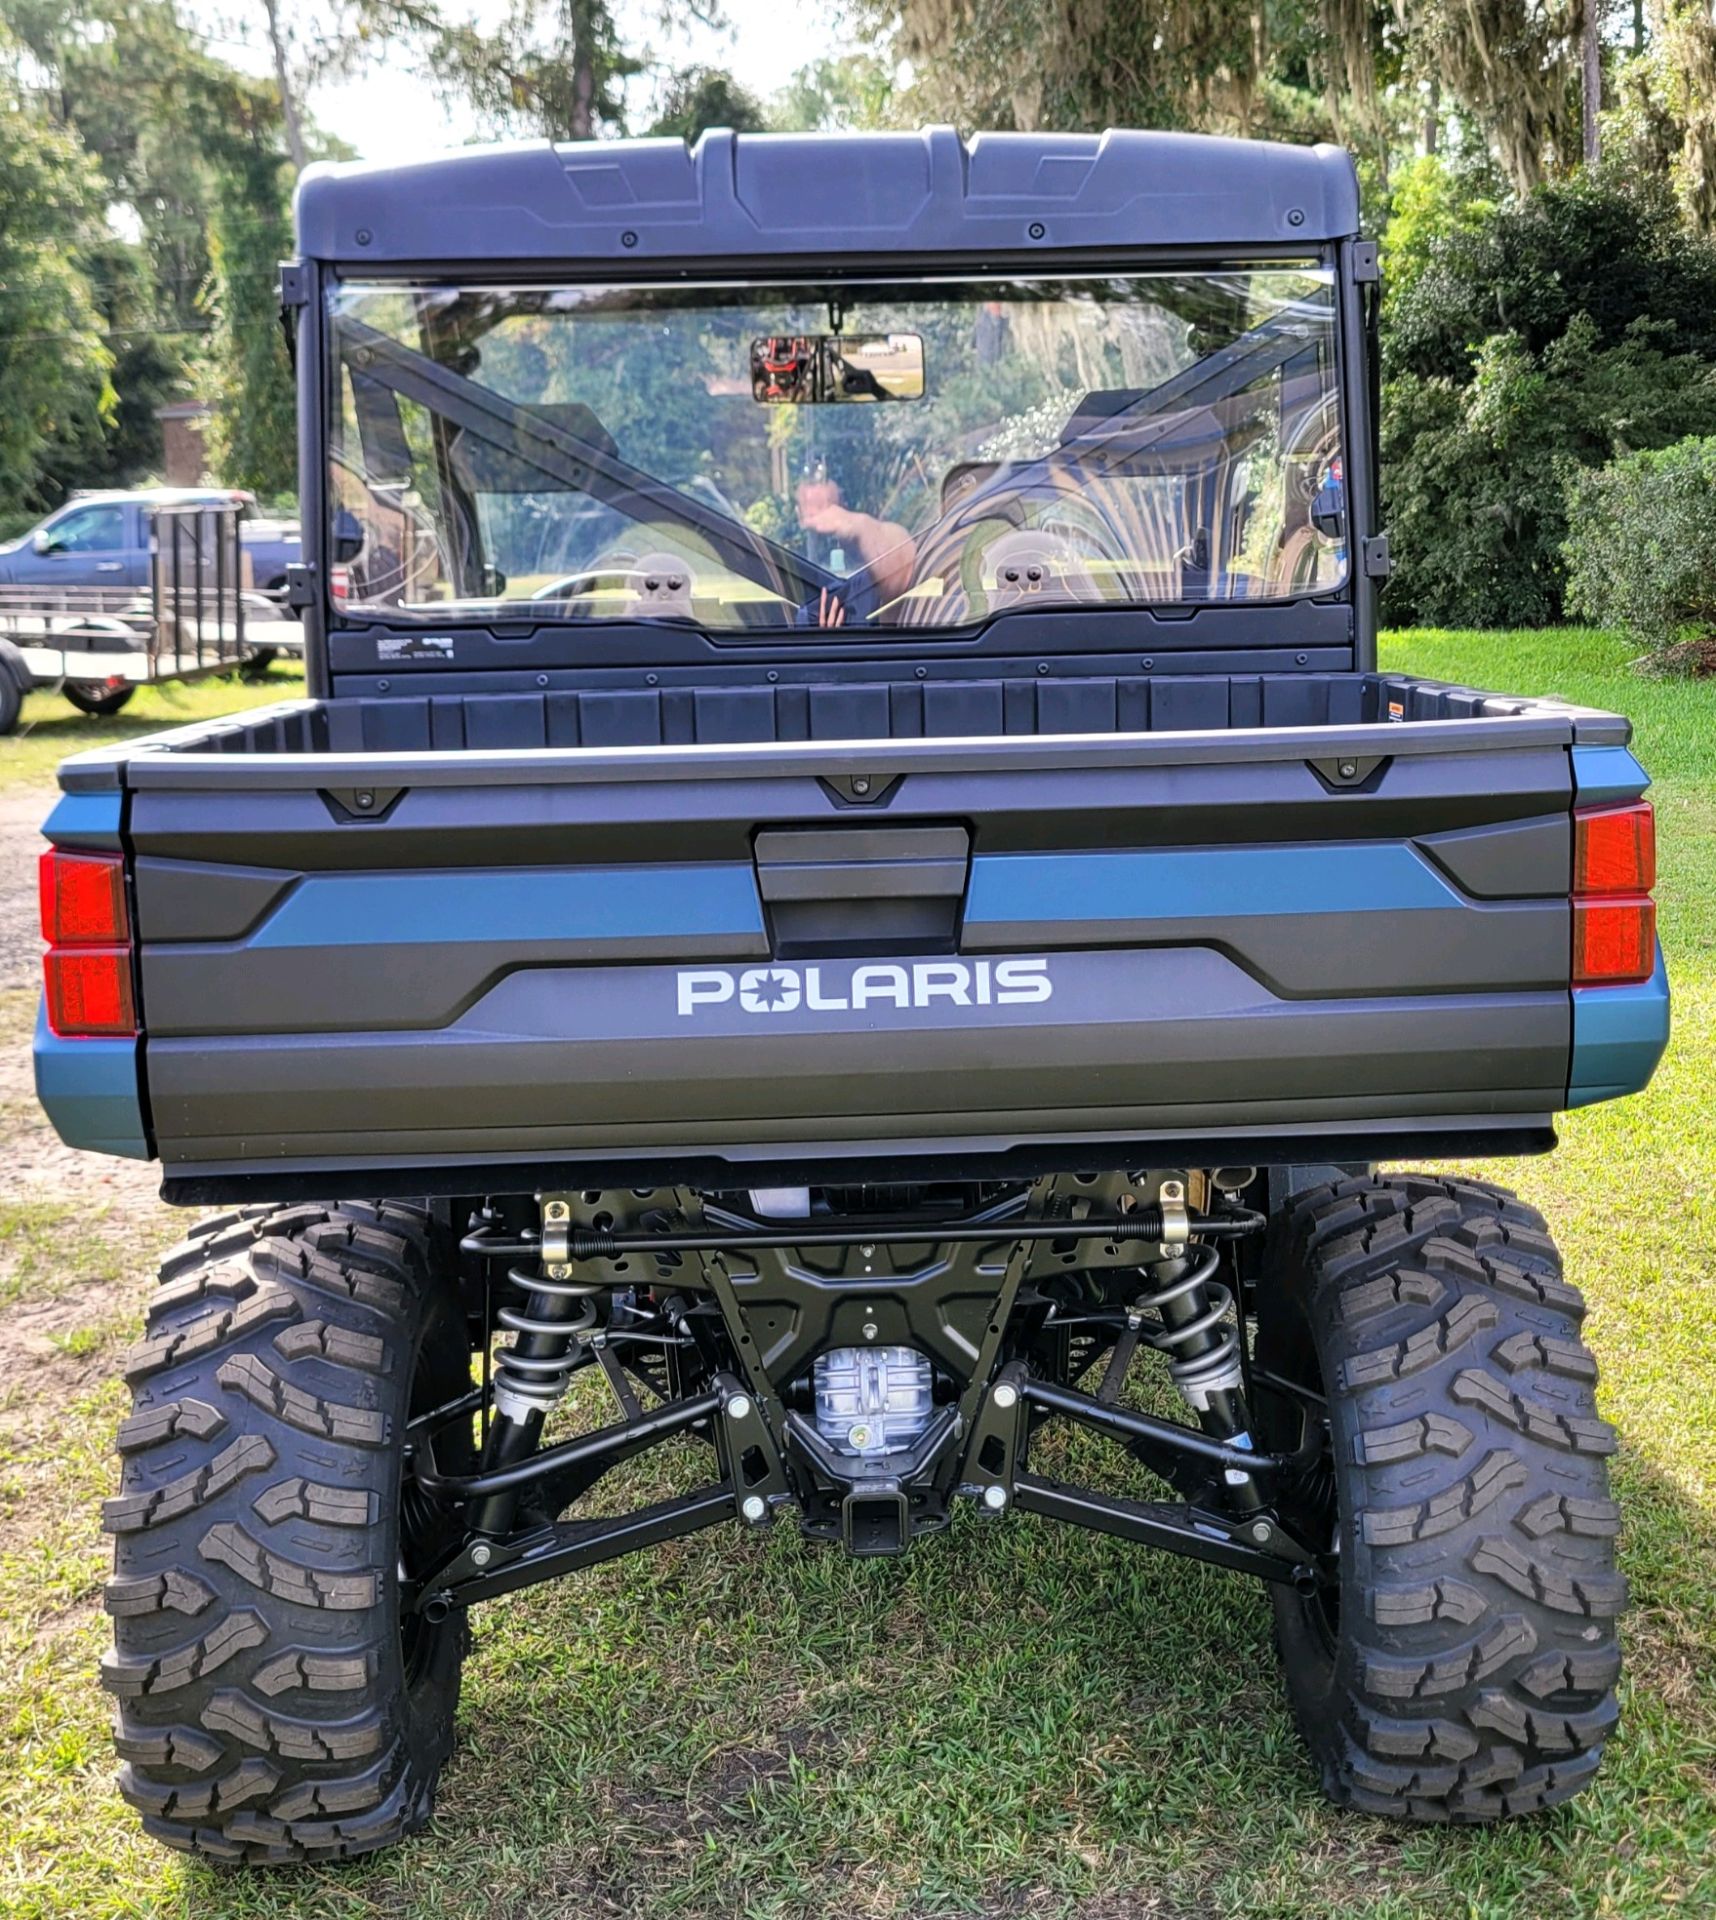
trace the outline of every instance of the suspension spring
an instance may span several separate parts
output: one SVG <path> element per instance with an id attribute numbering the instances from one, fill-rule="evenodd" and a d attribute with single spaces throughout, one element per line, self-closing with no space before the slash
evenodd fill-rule
<path id="1" fill-rule="evenodd" d="M 496 1313 L 497 1324 L 515 1335 L 511 1345 L 497 1352 L 494 1383 L 496 1412 L 516 1420 L 534 1413 L 544 1417 L 562 1398 L 581 1365 L 580 1340 L 598 1324 L 595 1298 L 613 1284 L 603 1279 L 550 1278 L 544 1270 L 513 1266 L 507 1270 L 506 1281 L 524 1296 L 522 1305 L 503 1304 Z"/>
<path id="2" fill-rule="evenodd" d="M 1157 1317 L 1140 1328 L 1143 1339 L 1167 1357 L 1170 1378 L 1192 1409 L 1201 1415 L 1209 1415 L 1213 1408 L 1226 1414 L 1229 1397 L 1237 1395 L 1243 1384 L 1238 1325 L 1229 1318 L 1235 1300 L 1231 1290 L 1215 1277 L 1221 1260 L 1213 1245 L 1189 1243 L 1182 1257 L 1186 1269 L 1138 1299 L 1137 1310 L 1147 1310 Z M 1234 1424 L 1224 1416 L 1222 1426 Z"/>

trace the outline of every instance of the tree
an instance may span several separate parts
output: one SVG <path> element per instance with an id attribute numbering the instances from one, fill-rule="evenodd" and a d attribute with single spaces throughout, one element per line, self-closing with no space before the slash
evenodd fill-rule
<path id="1" fill-rule="evenodd" d="M 1600 117 L 1602 106 L 1602 0 L 1584 0 L 1581 30 L 1581 136 L 1582 158 L 1587 165 L 1593 165 L 1600 159 Z"/>
<path id="2" fill-rule="evenodd" d="M 249 77 L 214 57 L 167 0 L 7 0 L 7 15 L 28 58 L 36 113 L 86 152 L 101 175 L 96 201 L 126 208 L 141 240 L 132 245 L 92 217 L 82 256 L 94 285 L 120 398 L 105 405 L 102 432 L 58 437 L 41 465 L 49 493 L 95 482 L 136 482 L 158 466 L 161 451 L 155 407 L 193 385 L 215 405 L 212 452 L 222 477 L 272 495 L 292 488 L 295 468 L 292 385 L 275 314 L 275 265 L 292 248 L 287 196 L 291 146 L 314 152 L 319 137 L 272 82 Z M 286 64 L 284 26 L 277 20 L 279 64 Z"/>
<path id="3" fill-rule="evenodd" d="M 1638 62 L 1647 91 L 1655 93 L 1653 105 L 1666 123 L 1668 161 L 1681 202 L 1692 222 L 1705 233 L 1716 229 L 1716 27 L 1709 6 L 1694 0 L 1654 0 L 1653 19 L 1654 59 Z"/>
<path id="4" fill-rule="evenodd" d="M 775 97 L 769 107 L 769 123 L 779 131 L 806 131 L 877 127 L 887 123 L 895 100 L 895 72 L 893 64 L 872 53 L 862 52 L 823 58 L 797 70 L 787 85 Z"/>
<path id="5" fill-rule="evenodd" d="M 290 30 L 282 16 L 279 0 L 263 0 L 268 37 L 289 157 L 295 174 L 301 172 L 307 161 L 307 147 L 291 69 Z"/>
<path id="6" fill-rule="evenodd" d="M 1522 201 L 1483 198 L 1483 174 L 1462 175 L 1471 204 L 1425 227 L 1415 246 L 1404 232 L 1389 235 L 1384 371 L 1469 381 L 1474 356 L 1485 341 L 1498 334 L 1514 333 L 1534 355 L 1562 337 L 1578 313 L 1590 316 L 1600 347 L 1615 347 L 1639 318 L 1669 325 L 1682 348 L 1716 362 L 1716 245 L 1685 234 L 1667 184 L 1599 169 L 1552 182 Z"/>
<path id="7" fill-rule="evenodd" d="M 1109 125 L 1201 126 L 1236 132 L 1255 130 L 1262 68 L 1261 17 L 1251 5 L 1218 0 L 1037 0 L 877 0 L 866 10 L 873 24 L 893 31 L 894 46 L 918 71 L 914 92 L 931 113 L 965 126 L 1102 128 Z"/>
<path id="8" fill-rule="evenodd" d="M 1218 0 L 859 0 L 860 17 L 917 68 L 913 104 L 962 125 L 1096 130 L 1111 125 L 1187 127 L 1211 132 L 1337 138 L 1355 148 L 1377 180 L 1427 126 L 1429 143 L 1438 142 L 1445 111 L 1467 120 L 1493 148 L 1515 190 L 1522 193 L 1580 154 L 1580 48 L 1595 46 L 1603 0 L 1477 0 Z M 1694 14 L 1706 0 L 1654 0 Z M 1418 109 L 1427 96 L 1432 104 L 1427 124 Z M 1601 77 L 1588 90 L 1595 105 Z"/>
<path id="9" fill-rule="evenodd" d="M 447 11 L 434 0 L 357 0 L 340 56 L 343 65 L 354 67 L 383 47 L 409 52 L 449 96 L 468 100 L 497 131 L 533 133 L 560 140 L 585 140 L 625 129 L 624 82 L 646 70 L 642 61 L 626 50 L 608 0 L 512 0 L 508 12 L 492 31 Z M 705 7 L 694 5 L 687 10 L 697 19 L 709 18 Z"/>
<path id="10" fill-rule="evenodd" d="M 649 133 L 656 136 L 677 136 L 691 143 L 712 126 L 741 132 L 759 130 L 769 124 L 762 103 L 723 69 L 693 66 L 670 76 Z"/>
<path id="11" fill-rule="evenodd" d="M 212 191 L 208 231 L 211 271 L 204 298 L 211 330 L 199 364 L 199 384 L 214 408 L 207 442 L 212 470 L 225 482 L 270 498 L 294 493 L 297 479 L 295 387 L 278 318 L 277 267 L 293 250 L 286 162 L 278 146 L 278 102 L 243 76 L 226 70 L 204 74 L 200 91 Z"/>
<path id="12" fill-rule="evenodd" d="M 114 406 L 111 354 L 101 338 L 101 318 L 79 257 L 82 246 L 100 230 L 99 178 L 74 138 L 55 126 L 23 97 L 11 77 L 0 70 L 0 394 L 0 514 L 12 519 L 48 504 L 43 463 L 52 450 L 100 444 Z"/>
<path id="13" fill-rule="evenodd" d="M 55 502 L 74 488 L 133 486 L 159 470 L 162 448 L 158 408 L 184 395 L 186 377 L 185 339 L 157 325 L 157 294 L 144 250 L 112 233 L 96 231 L 78 250 L 79 268 L 89 284 L 104 345 L 112 361 L 105 381 L 114 393 L 112 403 L 101 410 L 101 433 L 79 432 L 69 440 L 57 439 L 42 451 L 40 489 L 45 503 Z"/>
<path id="14" fill-rule="evenodd" d="M 1665 445 L 1686 434 L 1716 433 L 1716 366 L 1699 354 L 1682 351 L 1673 329 L 1635 320 L 1618 345 L 1602 347 L 1593 321 L 1580 313 L 1560 338 L 1533 354 L 1516 334 L 1497 334 L 1479 349 L 1472 379 L 1463 386 L 1442 377 L 1398 376 L 1385 390 L 1383 445 L 1384 506 L 1397 566 L 1385 599 L 1391 622 L 1488 627 L 1550 625 L 1564 617 L 1568 486 L 1573 475 L 1637 448 Z"/>
<path id="15" fill-rule="evenodd" d="M 1382 475 L 1385 513 L 1397 562 L 1385 600 L 1391 620 L 1464 625 L 1544 624 L 1562 616 L 1565 577 L 1566 495 L 1570 476 L 1626 453 L 1716 431 L 1716 244 L 1683 231 L 1666 181 L 1631 179 L 1610 168 L 1582 171 L 1516 202 L 1491 197 L 1484 172 L 1426 160 L 1402 179 L 1386 245 Z"/>

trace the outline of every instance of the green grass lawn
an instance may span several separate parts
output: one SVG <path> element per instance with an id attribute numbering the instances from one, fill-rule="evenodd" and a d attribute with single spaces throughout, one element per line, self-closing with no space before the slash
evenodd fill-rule
<path id="1" fill-rule="evenodd" d="M 100 744 L 113 743 L 251 707 L 303 696 L 302 668 L 279 663 L 255 684 L 234 678 L 206 679 L 187 684 L 171 682 L 142 687 L 119 716 L 105 720 L 78 712 L 58 693 L 43 691 L 27 696 L 17 731 L 0 740 L 0 786 L 50 781 L 57 764 L 66 756 Z"/>
<path id="2" fill-rule="evenodd" d="M 0 1563 L 0 1911 L 32 1920 L 194 1914 L 201 1920 L 434 1920 L 467 1915 L 558 1920 L 610 1915 L 803 1917 L 1083 1914 L 1088 1920 L 1223 1915 L 1511 1920 L 1716 1913 L 1716 759 L 1716 684 L 1652 683 L 1626 671 L 1627 648 L 1590 633 L 1393 635 L 1386 663 L 1506 691 L 1556 693 L 1632 713 L 1660 812 L 1662 922 L 1676 994 L 1674 1045 L 1648 1095 L 1568 1117 L 1556 1156 L 1486 1169 L 1545 1207 L 1591 1304 L 1606 1413 L 1620 1425 L 1625 1564 L 1633 1585 L 1624 1720 L 1598 1784 L 1572 1807 L 1502 1830 L 1406 1830 L 1330 1810 L 1322 1800 L 1289 1723 L 1269 1644 L 1266 1597 L 1247 1580 L 1033 1521 L 966 1521 L 899 1561 L 852 1562 L 779 1529 L 764 1542 L 725 1529 L 479 1610 L 455 1756 L 430 1834 L 371 1863 L 283 1875 L 217 1873 L 155 1850 L 111 1790 L 105 1704 L 90 1675 L 107 1638 L 96 1597 L 108 1557 L 95 1514 L 113 1479 L 106 1443 L 122 1399 L 85 1343 L 62 1359 L 69 1390 L 44 1412 L 29 1383 L 0 1378 L 0 1522 L 15 1545 Z M 17 1289 L 44 1289 L 46 1214 L 32 1223 Z M 59 746 L 98 732 L 82 720 L 59 729 Z"/>

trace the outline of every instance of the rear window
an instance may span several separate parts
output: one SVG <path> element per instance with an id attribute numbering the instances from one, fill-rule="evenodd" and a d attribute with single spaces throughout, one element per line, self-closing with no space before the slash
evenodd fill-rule
<path id="1" fill-rule="evenodd" d="M 713 628 L 968 627 L 1004 609 L 1279 600 L 1338 588 L 1347 571 L 1332 273 L 1316 265 L 1102 277 L 751 287 L 430 287 L 345 283 L 333 293 L 332 487 L 344 545 L 356 548 L 347 611 L 411 619 L 682 620 Z"/>

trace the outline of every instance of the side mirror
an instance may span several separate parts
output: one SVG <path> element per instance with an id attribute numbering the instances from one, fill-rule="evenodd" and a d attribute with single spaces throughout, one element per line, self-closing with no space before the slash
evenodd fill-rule
<path id="1" fill-rule="evenodd" d="M 61 545 L 47 529 L 38 529 L 33 536 L 31 544 L 34 552 L 42 556 L 49 556 L 65 551 Z"/>

